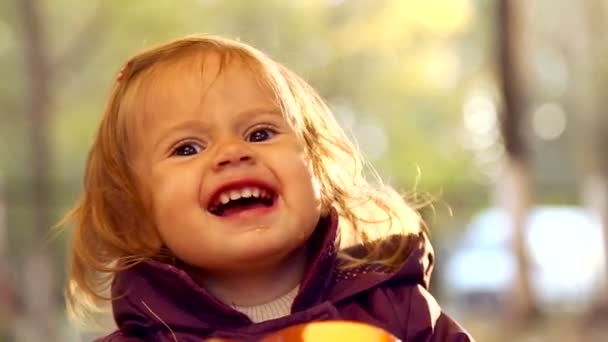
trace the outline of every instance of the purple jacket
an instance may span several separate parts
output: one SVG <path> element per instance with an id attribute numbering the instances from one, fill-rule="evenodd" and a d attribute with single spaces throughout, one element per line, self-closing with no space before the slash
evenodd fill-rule
<path id="1" fill-rule="evenodd" d="M 433 263 L 433 251 L 425 235 L 413 236 L 410 240 L 412 251 L 399 271 L 392 273 L 381 267 L 367 266 L 347 271 L 341 271 L 336 267 L 339 262 L 334 245 L 337 229 L 337 216 L 334 211 L 327 219 L 321 220 L 309 242 L 311 259 L 306 273 L 292 307 L 292 314 L 286 317 L 255 324 L 245 315 L 220 302 L 202 289 L 182 270 L 171 265 L 151 261 L 142 263 L 118 274 L 112 288 L 113 296 L 118 297 L 112 303 L 115 320 L 119 330 L 97 341 L 198 341 L 210 337 L 221 337 L 251 341 L 288 326 L 312 321 L 333 320 L 351 320 L 364 322 L 387 330 L 403 341 L 470 341 L 474 340 L 461 327 L 444 313 L 427 290 Z M 394 246 L 395 239 L 386 239 L 386 249 Z M 357 254 L 361 247 L 350 248 L 349 253 Z"/>

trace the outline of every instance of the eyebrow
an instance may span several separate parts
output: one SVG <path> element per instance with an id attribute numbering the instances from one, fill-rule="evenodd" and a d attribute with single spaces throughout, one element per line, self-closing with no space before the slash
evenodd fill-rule
<path id="1" fill-rule="evenodd" d="M 239 118 L 246 116 L 248 116 L 258 114 L 267 114 L 278 115 L 282 115 L 282 112 L 278 106 L 274 106 L 270 107 L 256 107 L 242 111 L 241 111 L 237 114 Z"/>
<path id="2" fill-rule="evenodd" d="M 178 132 L 185 131 L 192 131 L 205 133 L 211 130 L 211 128 L 204 124 L 201 120 L 192 119 L 180 123 L 169 128 L 154 144 L 154 150 L 158 149 L 159 145 L 172 135 Z M 256 115 L 265 114 L 275 116 L 282 116 L 282 111 L 276 106 L 268 107 L 255 107 L 241 111 L 236 114 L 238 120 L 248 120 L 249 117 Z"/>
<path id="3" fill-rule="evenodd" d="M 161 136 L 154 144 L 154 150 L 157 150 L 160 144 L 167 140 L 168 138 L 178 132 L 187 131 L 205 132 L 210 129 L 204 125 L 200 120 L 187 120 L 171 127 L 164 132 Z"/>
<path id="4" fill-rule="evenodd" d="M 269 119 L 272 118 L 283 118 L 283 113 L 276 105 L 271 107 L 256 107 L 239 112 L 236 115 L 238 121 L 237 125 L 238 129 L 242 129 L 248 126 L 258 118 L 260 117 Z"/>

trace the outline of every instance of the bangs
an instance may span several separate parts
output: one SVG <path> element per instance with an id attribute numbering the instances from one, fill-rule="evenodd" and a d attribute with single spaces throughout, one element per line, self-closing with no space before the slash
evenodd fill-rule
<path id="1" fill-rule="evenodd" d="M 144 129 L 147 121 L 154 120 L 154 110 L 158 101 L 179 99 L 178 103 L 200 105 L 207 92 L 221 75 L 230 67 L 238 64 L 245 67 L 263 90 L 268 92 L 269 98 L 280 110 L 287 117 L 289 122 L 293 124 L 291 105 L 294 101 L 290 101 L 291 96 L 284 96 L 287 88 L 287 83 L 273 65 L 245 51 L 203 46 L 194 46 L 164 57 L 132 73 L 121 101 L 118 113 L 119 119 L 128 127 L 129 135 L 133 137 Z M 183 93 L 184 86 L 194 90 L 195 96 L 186 97 Z"/>
<path id="2" fill-rule="evenodd" d="M 189 53 L 182 53 L 160 60 L 135 74 L 128 85 L 121 103 L 119 117 L 122 117 L 130 128 L 131 133 L 140 132 L 145 129 L 146 122 L 153 119 L 152 114 L 158 102 L 171 98 L 181 98 L 180 90 L 184 88 L 175 85 L 184 85 L 195 88 L 199 98 L 183 100 L 199 102 L 205 95 L 207 89 L 212 86 L 215 81 L 227 65 L 229 57 L 225 54 L 219 55 L 219 65 L 215 68 L 209 68 L 209 54 L 198 49 Z"/>

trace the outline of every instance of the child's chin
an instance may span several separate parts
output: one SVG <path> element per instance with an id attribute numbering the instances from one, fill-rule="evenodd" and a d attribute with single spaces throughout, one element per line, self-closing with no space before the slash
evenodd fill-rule
<path id="1" fill-rule="evenodd" d="M 239 253 L 244 260 L 247 260 L 252 263 L 263 262 L 269 262 L 272 260 L 280 261 L 285 258 L 287 258 L 296 250 L 301 246 L 296 243 L 295 239 L 286 239 L 282 241 L 273 241 L 263 240 L 257 241 L 251 240 L 248 246 L 242 248 Z"/>

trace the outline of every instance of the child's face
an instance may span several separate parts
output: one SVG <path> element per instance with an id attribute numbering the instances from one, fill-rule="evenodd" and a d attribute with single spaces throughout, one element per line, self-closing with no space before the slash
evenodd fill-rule
<path id="1" fill-rule="evenodd" d="M 318 186 L 302 144 L 273 101 L 270 92 L 258 83 L 248 67 L 238 60 L 231 61 L 218 76 L 219 57 L 212 55 L 205 60 L 202 76 L 199 61 L 185 61 L 158 73 L 147 88 L 142 88 L 142 118 L 138 132 L 140 144 L 137 148 L 136 161 L 141 179 L 151 197 L 154 219 L 163 241 L 176 256 L 192 266 L 209 271 L 250 270 L 257 265 L 263 268 L 282 261 L 309 238 L 320 217 L 320 199 Z"/>

